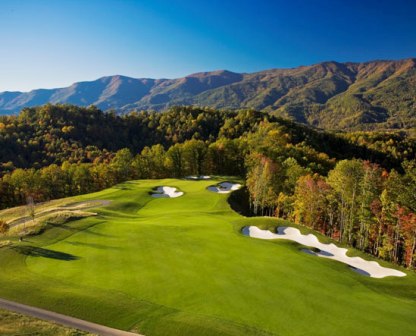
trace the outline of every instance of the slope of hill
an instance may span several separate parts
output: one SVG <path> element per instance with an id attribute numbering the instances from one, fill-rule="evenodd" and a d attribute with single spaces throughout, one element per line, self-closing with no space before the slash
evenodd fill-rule
<path id="1" fill-rule="evenodd" d="M 224 70 L 220 71 L 198 73 L 176 79 L 137 79 L 121 76 L 104 77 L 94 81 L 76 83 L 67 88 L 35 90 L 27 93 L 15 92 L 0 92 L 0 113 L 6 114 L 15 113 L 25 107 L 51 103 L 75 104 L 83 106 L 94 105 L 105 110 L 114 109 L 120 112 L 127 112 L 133 110 L 163 110 L 172 105 L 195 105 L 231 109 L 249 108 L 265 111 L 303 123 L 329 129 L 352 129 L 411 128 L 416 126 L 416 58 L 397 61 L 377 61 L 362 63 L 348 63 L 326 62 L 309 66 L 303 66 L 291 69 L 275 69 L 247 74 L 239 74 Z"/>
<path id="2" fill-rule="evenodd" d="M 227 195 L 212 192 L 206 188 L 225 180 L 219 176 L 218 179 L 197 181 L 176 179 L 130 181 L 99 192 L 62 200 L 68 203 L 102 200 L 109 201 L 108 205 L 95 208 L 97 215 L 77 220 L 67 220 L 63 217 L 48 220 L 44 231 L 21 242 L 15 237 L 8 237 L 9 245 L 0 249 L 0 294 L 7 299 L 121 329 L 134 329 L 147 336 L 167 335 L 204 336 L 220 335 L 224 336 L 321 335 L 415 335 L 416 279 L 414 272 L 406 271 L 407 276 L 401 278 L 375 279 L 357 273 L 345 264 L 301 252 L 302 246 L 288 241 L 265 241 L 243 236 L 240 229 L 249 225 L 272 229 L 295 224 L 275 218 L 243 217 L 232 211 L 227 202 Z M 183 192 L 183 196 L 175 198 L 153 198 L 149 193 L 157 186 L 174 186 Z M 369 259 L 358 251 L 350 250 L 356 255 Z M 327 238 L 319 236 L 320 242 L 331 242 Z M 20 208 L 6 210 L 21 214 Z M 396 267 L 391 264 L 382 262 L 385 267 Z M 302 228 L 303 233 L 312 233 L 306 228 Z"/>
<path id="3" fill-rule="evenodd" d="M 416 150 L 416 140 L 403 132 L 345 132 L 341 135 L 318 130 L 261 112 L 245 111 L 223 111 L 185 107 L 172 107 L 163 112 L 150 112 L 124 115 L 120 116 L 103 112 L 93 107 L 88 108 L 69 105 L 46 105 L 34 108 L 27 108 L 17 116 L 0 116 L 0 176 L 17 168 L 40 168 L 54 163 L 60 165 L 65 161 L 80 163 L 107 160 L 117 151 L 123 148 L 128 148 L 134 153 L 139 153 L 145 148 L 160 144 L 166 148 L 193 139 L 213 142 L 222 138 L 235 139 L 256 131 L 265 120 L 281 128 L 282 132 L 289 135 L 288 141 L 299 149 L 310 146 L 313 150 L 327 155 L 332 158 L 341 159 L 361 158 L 375 162 L 386 168 L 400 169 L 402 161 L 414 158 Z M 298 159 L 302 161 L 305 154 L 299 154 Z"/>

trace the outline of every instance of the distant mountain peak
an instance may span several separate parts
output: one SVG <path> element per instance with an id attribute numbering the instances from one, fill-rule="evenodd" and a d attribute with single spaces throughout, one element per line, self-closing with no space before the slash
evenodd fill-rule
<path id="1" fill-rule="evenodd" d="M 228 70 L 214 70 L 216 71 L 200 72 L 195 73 L 185 76 L 186 77 L 197 77 L 197 78 L 213 76 L 223 76 L 236 75 L 240 75 L 240 74 L 232 72 Z"/>
<path id="2" fill-rule="evenodd" d="M 28 92 L 0 92 L 0 114 L 16 113 L 23 108 L 50 103 L 66 103 L 84 106 L 95 105 L 103 110 L 114 109 L 122 113 L 132 110 L 162 110 L 173 105 L 191 105 L 210 106 L 214 108 L 251 108 L 265 111 L 306 123 L 322 127 L 344 128 L 353 127 L 370 127 L 375 124 L 382 124 L 388 127 L 414 127 L 416 123 L 416 57 L 395 61 L 381 60 L 358 63 L 354 62 L 341 63 L 331 60 L 311 65 L 285 69 L 273 69 L 251 73 L 237 73 L 227 70 L 218 70 L 194 73 L 181 78 L 169 79 L 134 78 L 122 75 L 107 76 L 91 81 L 77 82 L 66 88 L 32 90 Z"/>

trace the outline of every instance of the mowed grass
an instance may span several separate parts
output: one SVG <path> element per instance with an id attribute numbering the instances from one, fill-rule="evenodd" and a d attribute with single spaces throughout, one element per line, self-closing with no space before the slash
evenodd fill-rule
<path id="1" fill-rule="evenodd" d="M 94 209 L 100 215 L 51 227 L 41 235 L 29 238 L 23 243 L 0 249 L 0 296 L 122 329 L 136 330 L 146 335 L 416 335 L 416 276 L 412 271 L 404 278 L 373 279 L 357 274 L 341 263 L 311 256 L 301 252 L 298 244 L 285 241 L 264 241 L 243 236 L 240 231 L 245 224 L 266 227 L 288 224 L 273 218 L 245 218 L 232 211 L 227 202 L 227 196 L 207 191 L 206 187 L 219 181 L 192 181 L 168 179 L 160 180 L 131 181 L 100 192 L 71 199 L 76 201 L 95 200 L 111 200 L 110 206 Z M 160 185 L 175 186 L 185 193 L 183 197 L 157 199 L 150 197 L 149 190 Z"/>

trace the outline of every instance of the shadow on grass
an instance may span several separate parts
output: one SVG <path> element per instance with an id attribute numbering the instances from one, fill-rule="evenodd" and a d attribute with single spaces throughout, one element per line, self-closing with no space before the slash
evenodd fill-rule
<path id="1" fill-rule="evenodd" d="M 42 248 L 33 246 L 15 246 L 11 248 L 13 249 L 19 253 L 27 256 L 38 257 L 42 257 L 47 258 L 67 261 L 71 261 L 81 259 L 78 257 L 67 253 L 46 249 Z"/>
<path id="2" fill-rule="evenodd" d="M 133 190 L 135 184 L 131 182 L 124 182 L 122 183 L 121 183 L 115 186 L 113 186 L 114 189 L 125 190 Z"/>
<path id="3" fill-rule="evenodd" d="M 121 248 L 119 247 L 111 246 L 99 244 L 93 243 L 75 242 L 71 242 L 67 241 L 66 243 L 71 245 L 78 246 L 84 246 L 99 249 L 109 249 L 118 250 Z"/>
<path id="4" fill-rule="evenodd" d="M 88 234 L 105 237 L 112 237 L 109 235 L 92 231 L 90 229 L 96 225 L 104 223 L 104 221 L 100 221 L 100 222 L 95 223 L 87 227 L 75 227 L 68 225 L 65 223 L 54 223 L 48 222 L 47 225 L 50 228 L 58 228 L 73 232 L 84 232 Z"/>
<path id="5" fill-rule="evenodd" d="M 103 237 L 112 237 L 114 236 L 98 232 L 92 231 L 91 231 L 90 228 L 84 230 L 81 230 L 85 233 L 96 236 Z"/>
<path id="6" fill-rule="evenodd" d="M 251 209 L 249 201 L 249 194 L 247 188 L 248 187 L 242 187 L 242 188 L 232 192 L 228 198 L 227 200 L 229 204 L 232 209 L 233 210 L 243 216 L 248 217 L 252 217 L 256 216 L 252 210 Z"/>
<path id="7" fill-rule="evenodd" d="M 66 224 L 61 223 L 57 223 L 47 222 L 47 226 L 51 228 L 59 228 L 67 230 L 76 232 L 84 230 L 81 228 L 75 228 L 70 226 Z"/>

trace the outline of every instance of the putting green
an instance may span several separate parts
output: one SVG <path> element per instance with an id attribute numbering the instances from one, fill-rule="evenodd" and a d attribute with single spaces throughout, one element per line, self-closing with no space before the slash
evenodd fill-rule
<path id="1" fill-rule="evenodd" d="M 282 221 L 270 218 L 244 218 L 232 211 L 227 202 L 228 195 L 209 192 L 206 187 L 223 180 L 197 181 L 166 179 L 127 182 L 101 192 L 74 198 L 78 201 L 103 199 L 112 201 L 108 206 L 94 209 L 100 215 L 52 227 L 39 236 L 28 239 L 23 245 L 0 249 L 0 296 L 119 328 L 137 330 L 147 335 L 416 335 L 416 276 L 411 272 L 404 278 L 373 279 L 353 272 L 344 264 L 311 256 L 300 252 L 301 246 L 289 241 L 264 241 L 243 236 L 239 230 L 246 225 L 257 225 L 263 228 L 282 225 Z M 152 198 L 149 193 L 155 186 L 174 186 L 185 193 L 181 198 Z"/>

